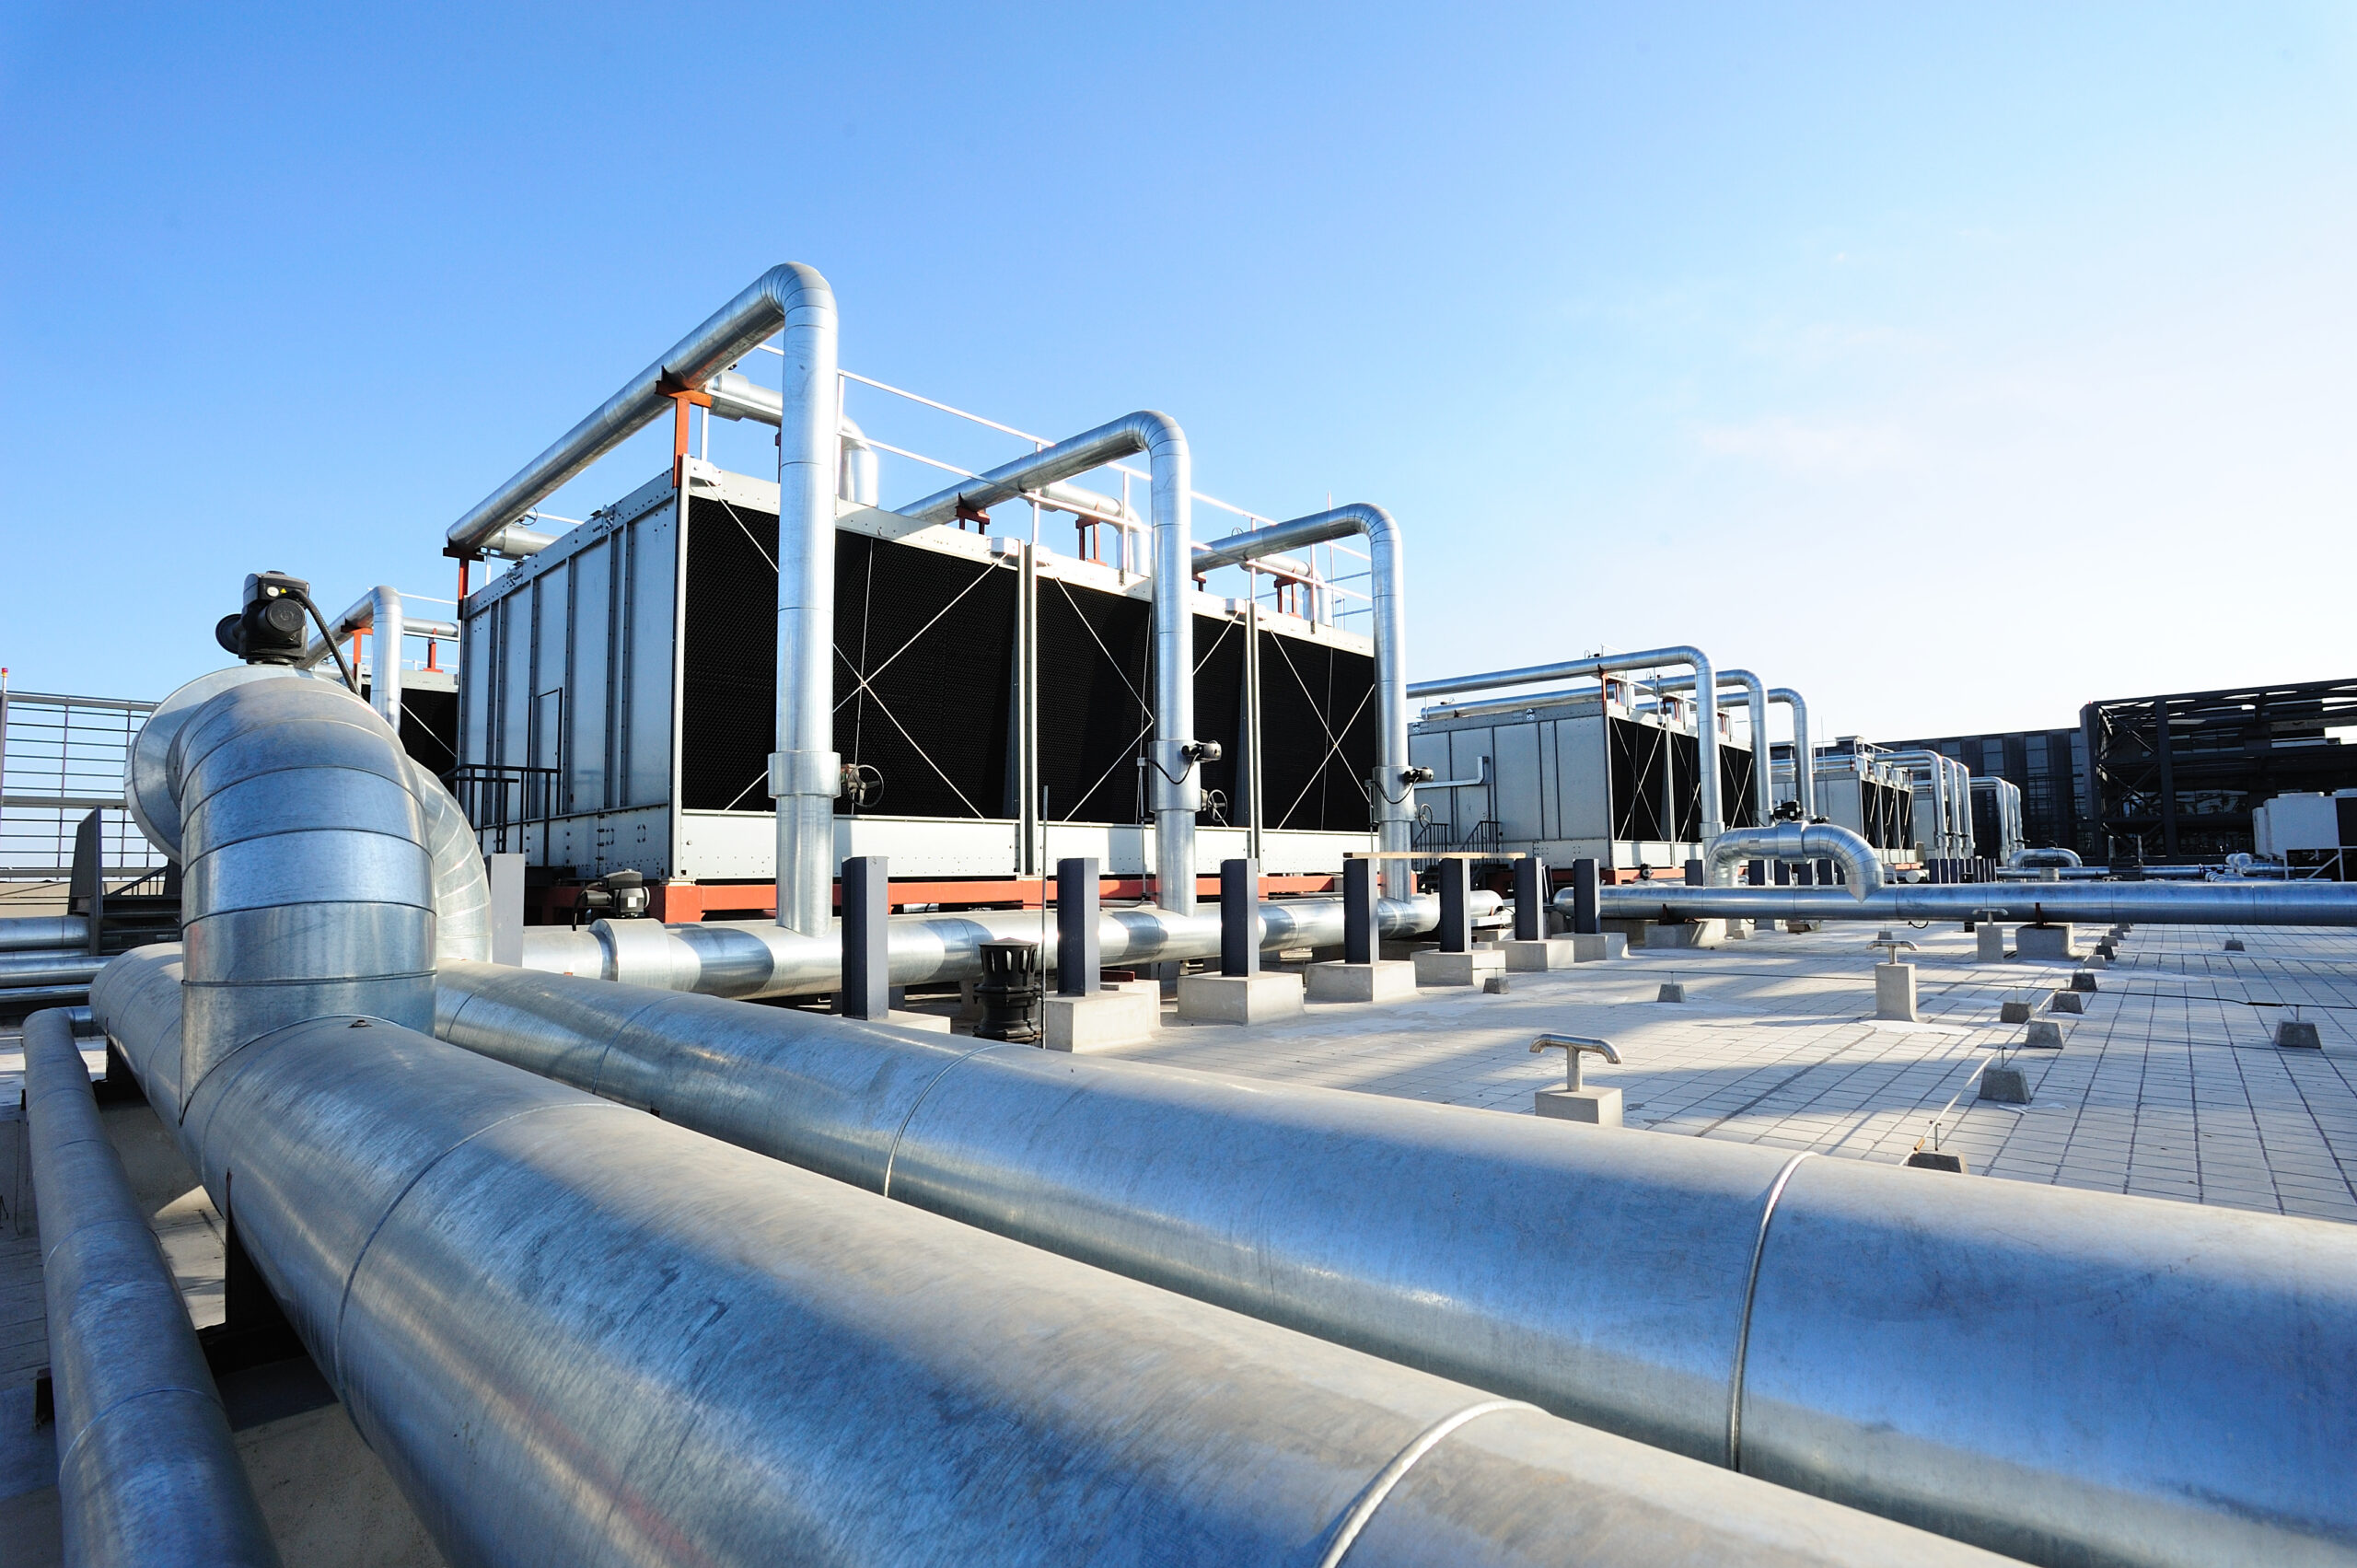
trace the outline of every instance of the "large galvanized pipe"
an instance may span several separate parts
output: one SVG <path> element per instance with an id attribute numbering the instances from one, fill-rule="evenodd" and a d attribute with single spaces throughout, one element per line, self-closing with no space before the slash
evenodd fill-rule
<path id="1" fill-rule="evenodd" d="M 1792 688 L 1771 688 L 1767 693 L 1770 703 L 1782 703 L 1791 709 L 1794 758 L 1795 798 L 1805 819 L 1814 821 L 1817 816 L 1814 785 L 1814 752 L 1805 697 Z"/>
<path id="2" fill-rule="evenodd" d="M 1406 692 L 1410 698 L 1433 697 L 1653 668 L 1659 665 L 1684 665 L 1693 669 L 1698 690 L 1715 691 L 1716 675 L 1709 657 L 1696 647 L 1679 645 L 1411 684 Z M 1698 725 L 1698 763 L 1700 793 L 1700 832 L 1705 846 L 1724 830 L 1716 724 L 1710 704 L 1704 703 L 1703 722 Z"/>
<path id="3" fill-rule="evenodd" d="M 403 640 L 409 633 L 456 640 L 461 630 L 451 622 L 407 618 L 401 594 L 389 585 L 378 585 L 332 621 L 330 628 L 338 641 L 357 632 L 372 632 L 377 641 L 370 673 L 370 703 L 397 733 L 401 724 L 403 674 L 401 665 Z M 311 668 L 331 656 L 331 645 L 325 638 L 313 638 L 296 663 L 298 668 Z"/>
<path id="4" fill-rule="evenodd" d="M 893 1203 L 377 1020 L 330 1016 L 280 1029 L 205 1084 L 178 1134 L 217 1202 L 235 1201 L 239 1237 L 354 1423 L 452 1562 L 693 1564 L 1108 1562 L 1650 1564 L 1664 1562 L 1996 1566 L 1986 1554 L 1561 1421 L 1509 1400 L 1294 1333 Z M 143 1079 L 169 1082 L 171 992 L 154 948 L 109 971 L 103 1009 L 110 1029 Z"/>
<path id="5" fill-rule="evenodd" d="M 88 922 L 81 915 L 60 916 L 23 916 L 0 918 L 0 953 L 33 950 L 61 950 L 87 951 L 89 944 Z"/>
<path id="6" fill-rule="evenodd" d="M 1150 473 L 1149 515 L 1153 535 L 1154 741 L 1144 761 L 1155 826 L 1155 899 L 1162 908 L 1190 914 L 1196 906 L 1195 818 L 1202 804 L 1193 715 L 1193 619 L 1189 597 L 1193 589 L 1190 456 L 1183 432 L 1166 413 L 1142 410 L 897 509 L 903 515 L 934 524 L 951 521 L 961 508 L 982 511 L 1134 452 L 1147 455 Z"/>
<path id="7" fill-rule="evenodd" d="M 185 1078 L 168 1087 L 174 1109 L 186 1105 L 201 1079 L 254 1038 L 326 1011 L 361 1013 L 423 1027 L 430 1021 L 435 957 L 489 958 L 488 879 L 465 819 L 439 784 L 404 754 L 390 726 L 339 684 L 270 667 L 242 667 L 198 678 L 167 698 L 144 726 L 126 764 L 126 796 L 135 818 L 159 849 L 185 866 L 188 1009 Z"/>
<path id="8" fill-rule="evenodd" d="M 665 989 L 745 999 L 835 992 L 842 982 L 840 940 L 806 937 L 763 922 L 712 922 L 669 925 L 641 920 L 598 922 L 586 931 L 532 927 L 526 932 L 525 967 L 547 972 L 580 974 Z M 1037 914 L 1018 911 L 895 916 L 888 925 L 890 984 L 907 985 L 978 979 L 982 972 L 981 943 L 1011 938 L 1042 943 L 1042 968 L 1057 967 L 1058 941 L 1053 926 L 1043 929 Z M 1154 906 L 1103 911 L 1098 921 L 1100 964 L 1128 966 L 1213 957 L 1220 952 L 1221 922 L 1216 912 L 1177 915 Z M 1332 898 L 1267 901 L 1259 906 L 1263 951 L 1338 947 L 1343 943 L 1343 905 Z M 1437 900 L 1427 896 L 1378 904 L 1380 935 L 1398 939 L 1433 929 L 1437 921 Z M 1495 893 L 1477 892 L 1472 912 L 1488 915 L 1498 907 Z"/>
<path id="9" fill-rule="evenodd" d="M 1562 1126 L 1529 1117 L 932 1036 L 882 1026 L 480 965 L 451 965 L 439 983 L 437 1030 L 448 1040 L 926 1210 L 1666 1447 L 2050 1565 L 2357 1561 L 2357 1489 L 2347 1485 L 2347 1454 L 2357 1449 L 2357 1228 L 2003 1181 L 1966 1180 L 1739 1144 Z"/>
<path id="10" fill-rule="evenodd" d="M 1705 882 L 1713 887 L 1731 885 L 1736 865 L 1751 859 L 1796 865 L 1830 859 L 1842 866 L 1851 898 L 1865 900 L 1885 886 L 1881 858 L 1863 837 L 1839 825 L 1782 822 L 1768 827 L 1729 830 L 1712 844 L 1705 854 Z"/>
<path id="11" fill-rule="evenodd" d="M 2081 868 L 2082 859 L 2075 852 L 2065 847 L 2021 848 L 2008 857 L 2005 864 L 2009 869 L 2044 868 Z"/>
<path id="12" fill-rule="evenodd" d="M 2299 926 L 2357 926 L 2357 885 L 2324 883 L 2262 884 L 2096 881 L 2056 882 L 2007 880 L 1990 884 L 1891 884 L 1861 900 L 1836 890 L 1787 888 L 1688 888 L 1658 882 L 1601 889 L 1601 912 L 1613 918 L 1673 920 L 1720 919 L 1965 922 L 1984 919 L 2004 922 Z M 1559 908 L 1570 910 L 1568 896 L 1557 899 Z"/>
<path id="13" fill-rule="evenodd" d="M 1767 732 L 1766 710 L 1770 696 L 1760 677 L 1744 668 L 1721 668 L 1716 674 L 1719 687 L 1737 687 L 1744 692 L 1754 752 L 1753 792 L 1756 823 L 1766 824 L 1772 819 L 1774 807 L 1772 772 Z M 1693 690 L 1696 679 L 1689 676 L 1646 682 L 1657 692 Z"/>
<path id="14" fill-rule="evenodd" d="M 32 1014 L 24 1028 L 24 1095 L 32 1180 L 38 1205 L 58 1463 L 57 1479 L 64 1562 L 70 1565 L 137 1564 L 157 1568 L 276 1567 L 280 1560 L 261 1515 L 175 1278 L 103 1125 L 78 1043 L 63 1011 Z"/>
<path id="15" fill-rule="evenodd" d="M 1353 535 L 1364 537 L 1368 544 L 1377 706 L 1377 754 L 1371 786 L 1378 848 L 1396 853 L 1411 849 L 1415 785 L 1410 781 L 1408 696 L 1406 682 L 1403 542 L 1399 526 L 1381 506 L 1353 504 L 1219 540 L 1195 558 L 1195 570 L 1202 572 Z M 1384 897 L 1399 900 L 1411 896 L 1413 869 L 1404 858 L 1382 861 L 1381 885 Z"/>

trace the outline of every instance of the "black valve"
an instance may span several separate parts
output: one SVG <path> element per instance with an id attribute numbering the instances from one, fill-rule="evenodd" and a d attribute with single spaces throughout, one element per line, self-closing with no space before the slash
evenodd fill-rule
<path id="1" fill-rule="evenodd" d="M 573 918 L 576 928 L 586 920 L 647 918 L 652 902 L 643 872 L 633 869 L 621 869 L 582 887 L 577 896 Z"/>
<path id="2" fill-rule="evenodd" d="M 216 626 L 216 640 L 227 651 L 250 664 L 294 665 L 299 660 L 308 640 L 306 621 L 308 582 L 275 571 L 248 575 L 244 587 L 244 607 L 239 613 L 225 617 Z"/>

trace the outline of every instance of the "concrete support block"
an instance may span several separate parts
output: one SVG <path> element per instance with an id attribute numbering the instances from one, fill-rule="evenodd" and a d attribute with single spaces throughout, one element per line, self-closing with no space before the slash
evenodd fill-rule
<path id="1" fill-rule="evenodd" d="M 1552 938 L 1538 940 L 1516 940 L 1504 944 L 1503 950 L 1506 970 L 1514 971 L 1542 971 L 1568 967 L 1578 961 L 1575 953 L 1575 938 Z"/>
<path id="2" fill-rule="evenodd" d="M 2223 950 L 2229 952 L 2243 952 L 2247 950 L 2244 941 L 2238 937 L 2229 937 L 2223 944 Z"/>
<path id="3" fill-rule="evenodd" d="M 1907 1167 L 1940 1171 L 1959 1174 L 1969 1174 L 1968 1167 L 1962 1156 L 1951 1153 L 1934 1150 L 1917 1150 L 1910 1154 L 1904 1163 Z"/>
<path id="4" fill-rule="evenodd" d="M 1099 991 L 1078 996 L 1051 995 L 1044 999 L 1042 1043 L 1047 1050 L 1080 1053 L 1144 1042 L 1151 1038 L 1159 1025 L 1158 985 L 1144 981 L 1145 989 L 1128 988 Z"/>
<path id="5" fill-rule="evenodd" d="M 2025 1073 L 2018 1067 L 1991 1065 L 1984 1068 L 1980 1078 L 1978 1097 L 1980 1100 L 2003 1104 L 2028 1104 L 2030 1097 Z"/>
<path id="6" fill-rule="evenodd" d="M 1371 1003 L 1395 1000 L 1413 994 L 1418 982 L 1413 963 L 1396 961 L 1356 963 L 1344 961 L 1311 964 L 1305 972 L 1307 1001 L 1329 1003 Z"/>
<path id="7" fill-rule="evenodd" d="M 1626 958 L 1628 941 L 1626 935 L 1617 931 L 1586 935 L 1574 935 L 1572 938 L 1573 962 L 1590 962 Z"/>
<path id="8" fill-rule="evenodd" d="M 2276 1047 L 2287 1049 L 2321 1049 L 2321 1040 L 2316 1024 L 2311 1021 L 2286 1019 L 2278 1023 L 2274 1040 Z"/>
<path id="9" fill-rule="evenodd" d="M 1301 976 L 1288 972 L 1267 972 L 1249 976 L 1189 975 L 1180 977 L 1178 987 L 1178 1016 L 1189 1022 L 1251 1024 L 1298 1016 L 1304 1009 L 1304 993 Z"/>
<path id="10" fill-rule="evenodd" d="M 2088 970 L 2101 970 L 2108 967 L 2109 958 L 2100 945 L 2095 952 L 2080 960 L 2084 967 Z"/>
<path id="11" fill-rule="evenodd" d="M 1985 923 L 1980 925 L 1976 933 L 1977 947 L 1976 956 L 1978 960 L 1987 962 L 2002 961 L 2005 956 L 2006 932 L 2003 926 L 1993 923 Z"/>
<path id="12" fill-rule="evenodd" d="M 2052 1019 L 2033 1019 L 2027 1021 L 2026 1035 L 2023 1044 L 2026 1049 L 2060 1050 L 2063 1048 L 2064 1039 L 2061 1025 Z"/>
<path id="13" fill-rule="evenodd" d="M 2084 994 L 2075 991 L 2061 991 L 2054 993 L 2049 1002 L 2049 1010 L 2058 1013 L 2084 1014 Z"/>
<path id="14" fill-rule="evenodd" d="M 2009 1000 L 2001 1004 L 2000 1021 L 2006 1024 L 2027 1023 L 2033 1016 L 2037 1005 L 2033 1000 Z"/>
<path id="15" fill-rule="evenodd" d="M 1725 922 L 1719 920 L 1667 923 L 1649 923 L 1644 938 L 1646 950 L 1716 947 L 1724 938 Z"/>
<path id="16" fill-rule="evenodd" d="M 1682 1004 L 1686 1001 L 1685 987 L 1682 981 L 1665 981 L 1658 986 L 1656 1003 L 1674 1004 Z"/>
<path id="17" fill-rule="evenodd" d="M 2084 993 L 2096 993 L 2100 989 L 2096 975 L 2086 970 L 2083 969 L 2074 972 L 2071 978 L 2070 991 Z"/>
<path id="18" fill-rule="evenodd" d="M 1457 953 L 1421 949 L 1412 957 L 1416 981 L 1419 986 L 1473 986 L 1486 976 L 1504 972 L 1505 959 L 1503 949 L 1492 948 Z"/>
<path id="19" fill-rule="evenodd" d="M 2015 940 L 2017 956 L 2022 958 L 2066 959 L 2078 957 L 2074 945 L 2073 924 L 2064 923 L 2046 925 L 2027 924 L 2016 928 Z"/>
<path id="20" fill-rule="evenodd" d="M 1619 1088 L 1584 1088 L 1577 1090 L 1557 1088 L 1536 1091 L 1534 1098 L 1535 1112 L 1541 1117 L 1615 1128 L 1622 1126 L 1623 1096 Z"/>
<path id="21" fill-rule="evenodd" d="M 1875 965 L 1876 1018 L 1907 1021 L 1917 1021 L 1916 970 L 1912 964 L 1886 963 Z"/>
<path id="22" fill-rule="evenodd" d="M 898 1027 L 946 1035 L 953 1033 L 953 1018 L 948 1015 L 892 1009 L 878 1020 Z"/>

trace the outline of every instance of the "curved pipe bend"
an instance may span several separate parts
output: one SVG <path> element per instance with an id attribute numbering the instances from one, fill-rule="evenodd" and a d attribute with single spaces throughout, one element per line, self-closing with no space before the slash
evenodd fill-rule
<path id="1" fill-rule="evenodd" d="M 1199 574 L 1356 534 L 1368 544 L 1378 706 L 1377 755 L 1371 784 L 1377 847 L 1387 852 L 1411 849 L 1416 786 L 1410 782 L 1408 695 L 1405 675 L 1404 552 L 1400 528 L 1385 508 L 1361 502 L 1221 539 L 1195 555 L 1194 568 Z M 1412 896 L 1413 871 L 1404 860 L 1381 861 L 1381 890 L 1385 898 L 1403 900 Z"/>
<path id="2" fill-rule="evenodd" d="M 2007 857 L 2006 865 L 2012 869 L 2044 868 L 2081 868 L 2083 862 L 2077 853 L 2067 848 L 2048 847 L 2044 848 L 2022 848 Z"/>
<path id="3" fill-rule="evenodd" d="M 1883 889 L 1885 878 L 1881 861 L 1872 846 L 1860 835 L 1836 824 L 1784 822 L 1763 828 L 1728 830 L 1711 844 L 1705 854 L 1705 883 L 1711 886 L 1731 886 L 1736 865 L 1752 859 L 1794 864 L 1832 859 L 1842 866 L 1852 898 L 1863 901 Z"/>

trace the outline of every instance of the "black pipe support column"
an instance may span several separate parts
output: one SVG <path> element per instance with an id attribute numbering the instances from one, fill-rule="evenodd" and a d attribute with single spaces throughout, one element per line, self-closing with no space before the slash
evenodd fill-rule
<path id="1" fill-rule="evenodd" d="M 1575 935 L 1596 935 L 1601 933 L 1599 888 L 1600 880 L 1598 861 L 1590 857 L 1574 858 L 1572 866 L 1572 884 L 1573 899 L 1573 928 Z"/>
<path id="2" fill-rule="evenodd" d="M 1544 911 L 1547 893 L 1547 878 L 1543 861 L 1535 854 L 1519 858 L 1514 865 L 1515 936 L 1517 941 L 1537 941 L 1544 938 Z"/>
<path id="3" fill-rule="evenodd" d="M 1453 856 L 1439 862 L 1440 911 L 1438 935 L 1440 951 L 1446 953 L 1469 953 L 1471 946 L 1470 902 L 1470 860 Z"/>
<path id="4" fill-rule="evenodd" d="M 1099 990 L 1101 980 L 1101 952 L 1099 926 L 1099 862 L 1094 858 L 1061 858 L 1057 865 L 1057 958 L 1058 995 L 1086 996 Z"/>
<path id="5" fill-rule="evenodd" d="M 1372 964 L 1376 959 L 1376 862 L 1362 858 L 1346 860 L 1343 866 L 1344 942 L 1344 961 L 1353 964 Z"/>
<path id="6" fill-rule="evenodd" d="M 1229 977 L 1248 977 L 1260 973 L 1260 950 L 1258 927 L 1259 863 L 1254 858 L 1223 860 L 1221 870 L 1221 974 Z"/>
<path id="7" fill-rule="evenodd" d="M 840 995 L 841 1012 L 846 1017 L 880 1021 L 888 1019 L 890 1010 L 888 943 L 889 912 L 888 857 L 853 855 L 842 861 L 841 886 L 842 910 L 841 926 L 842 984 Z"/>
<path id="8" fill-rule="evenodd" d="M 1746 868 L 1746 879 L 1748 885 L 1756 887 L 1768 886 L 1768 866 L 1766 861 L 1755 859 L 1747 863 Z"/>
<path id="9" fill-rule="evenodd" d="M 1683 865 L 1683 884 L 1691 887 L 1700 887 L 1704 885 L 1704 873 L 1703 863 L 1698 859 L 1689 859 Z"/>

